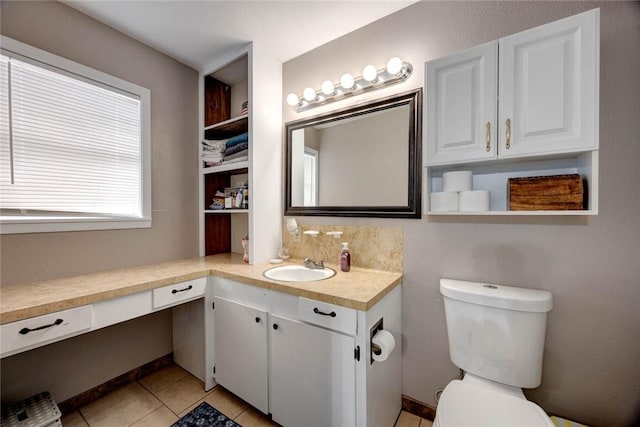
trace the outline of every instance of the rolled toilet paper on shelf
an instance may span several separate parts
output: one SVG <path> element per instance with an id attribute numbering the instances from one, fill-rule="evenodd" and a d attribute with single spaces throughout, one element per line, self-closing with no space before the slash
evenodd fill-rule
<path id="1" fill-rule="evenodd" d="M 374 361 L 385 361 L 393 351 L 396 345 L 395 340 L 393 336 L 390 332 L 384 330 L 380 330 L 372 337 L 372 343 L 378 345 L 381 351 L 377 356 L 374 352 L 372 355 Z"/>
<path id="2" fill-rule="evenodd" d="M 430 211 L 443 212 L 458 211 L 459 196 L 458 192 L 452 191 L 447 192 L 432 192 L 430 195 Z"/>
<path id="3" fill-rule="evenodd" d="M 472 212 L 490 211 L 490 192 L 486 190 L 475 190 L 473 191 L 461 191 L 459 194 L 459 211 Z"/>
<path id="4" fill-rule="evenodd" d="M 472 172 L 470 171 L 452 171 L 443 173 L 443 192 L 458 191 L 468 191 L 472 190 L 473 181 Z"/>

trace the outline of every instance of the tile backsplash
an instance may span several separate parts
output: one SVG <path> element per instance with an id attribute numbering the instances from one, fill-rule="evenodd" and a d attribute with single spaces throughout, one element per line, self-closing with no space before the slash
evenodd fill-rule
<path id="1" fill-rule="evenodd" d="M 398 272 L 403 272 L 403 232 L 401 227 L 338 226 L 324 225 L 298 224 L 301 235 L 299 242 L 294 241 L 294 237 L 287 232 L 286 224 L 283 228 L 283 246 L 288 249 L 291 258 L 302 259 L 309 257 L 315 261 L 322 260 L 327 264 L 335 266 L 339 264 L 342 242 L 348 242 L 351 256 L 351 267 Z M 302 233 L 308 230 L 315 230 L 321 232 L 316 238 Z M 331 231 L 340 231 L 344 234 L 338 239 L 326 234 Z"/>

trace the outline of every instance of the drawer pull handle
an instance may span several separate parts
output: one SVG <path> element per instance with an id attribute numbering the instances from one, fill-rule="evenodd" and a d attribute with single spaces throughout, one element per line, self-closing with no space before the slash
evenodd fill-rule
<path id="1" fill-rule="evenodd" d="M 190 285 L 186 288 L 182 289 L 174 289 L 172 290 L 172 294 L 177 294 L 175 293 L 187 291 L 192 289 L 193 287 L 194 286 Z"/>
<path id="2" fill-rule="evenodd" d="M 491 124 L 492 123 L 488 122 L 486 124 L 486 144 L 485 148 L 486 152 L 490 152 L 491 148 Z"/>
<path id="3" fill-rule="evenodd" d="M 330 312 L 332 313 L 327 313 L 320 311 L 317 307 L 313 309 L 314 313 L 326 316 L 335 317 L 337 315 L 335 311 Z"/>
<path id="4" fill-rule="evenodd" d="M 57 318 L 54 323 L 48 325 L 44 325 L 36 328 L 31 329 L 26 327 L 20 330 L 19 333 L 23 335 L 25 335 L 31 332 L 46 329 L 55 326 L 57 326 L 63 323 L 63 319 Z"/>
<path id="5" fill-rule="evenodd" d="M 277 330 L 279 328 L 278 324 L 273 324 L 273 326 L 272 326 L 274 330 Z"/>
<path id="6" fill-rule="evenodd" d="M 261 321 L 260 317 L 255 317 L 255 321 L 256 323 L 260 323 L 260 319 Z"/>

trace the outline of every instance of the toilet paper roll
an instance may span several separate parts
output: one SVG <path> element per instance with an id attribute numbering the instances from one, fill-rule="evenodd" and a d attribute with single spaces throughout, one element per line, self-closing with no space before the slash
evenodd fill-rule
<path id="1" fill-rule="evenodd" d="M 486 211 L 490 210 L 490 192 L 485 190 L 477 190 L 473 191 L 461 191 L 459 194 L 459 210 L 467 212 L 477 212 Z"/>
<path id="2" fill-rule="evenodd" d="M 392 334 L 384 330 L 380 330 L 374 335 L 372 339 L 372 343 L 377 345 L 381 348 L 381 352 L 378 356 L 374 353 L 372 354 L 373 360 L 378 361 L 385 361 L 393 351 L 396 345 L 395 340 Z"/>
<path id="3" fill-rule="evenodd" d="M 443 192 L 456 191 L 468 191 L 472 190 L 473 180 L 471 171 L 452 171 L 443 173 Z"/>
<path id="4" fill-rule="evenodd" d="M 458 192 L 451 191 L 449 192 L 432 192 L 430 195 L 430 210 L 438 212 L 457 211 L 458 209 L 459 197 Z"/>

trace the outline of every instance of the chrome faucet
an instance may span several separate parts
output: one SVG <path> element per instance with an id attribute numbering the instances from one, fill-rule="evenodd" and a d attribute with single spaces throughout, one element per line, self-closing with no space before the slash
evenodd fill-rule
<path id="1" fill-rule="evenodd" d="M 305 258 L 304 261 L 304 265 L 306 268 L 315 269 L 324 269 L 324 265 L 323 260 L 318 260 L 320 261 L 315 262 L 309 258 Z"/>

